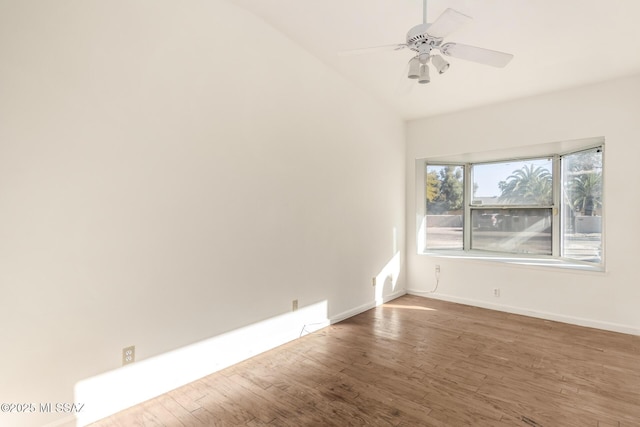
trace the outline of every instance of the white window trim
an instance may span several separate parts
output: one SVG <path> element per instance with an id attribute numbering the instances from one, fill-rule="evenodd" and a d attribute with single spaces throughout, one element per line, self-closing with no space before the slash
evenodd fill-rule
<path id="1" fill-rule="evenodd" d="M 464 191 L 465 205 L 464 226 L 467 231 L 471 225 L 471 206 L 468 202 L 470 196 L 471 186 L 466 184 L 471 180 L 469 164 L 528 159 L 538 157 L 553 157 L 553 175 L 559 177 L 561 168 L 559 159 L 564 155 L 605 146 L 604 137 L 599 137 L 570 141 L 564 141 L 517 148 L 513 149 L 416 159 L 415 163 L 416 193 L 416 247 L 418 255 L 435 257 L 477 260 L 538 267 L 550 267 L 595 272 L 606 272 L 605 245 L 605 225 L 603 220 L 602 229 L 602 262 L 598 264 L 584 262 L 559 256 L 561 252 L 561 219 L 552 222 L 552 250 L 555 256 L 500 253 L 469 249 L 471 233 L 464 232 L 464 250 L 432 250 L 426 248 L 426 203 L 424 203 L 426 179 L 426 164 L 450 165 L 465 165 L 465 182 Z M 554 200 L 553 215 L 557 217 L 561 199 L 562 184 L 560 179 L 554 179 Z M 603 219 L 607 209 L 603 193 Z M 603 186 L 605 178 L 605 168 L 603 172 Z"/>

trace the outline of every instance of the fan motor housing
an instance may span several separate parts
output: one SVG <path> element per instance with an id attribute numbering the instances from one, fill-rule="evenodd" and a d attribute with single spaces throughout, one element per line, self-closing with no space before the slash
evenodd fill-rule
<path id="1" fill-rule="evenodd" d="M 423 48 L 438 46 L 442 42 L 442 38 L 437 38 L 431 37 L 426 33 L 431 24 L 427 23 L 423 23 L 415 26 L 408 31 L 406 38 L 406 43 L 410 49 L 416 51 L 420 51 L 421 45 Z"/>

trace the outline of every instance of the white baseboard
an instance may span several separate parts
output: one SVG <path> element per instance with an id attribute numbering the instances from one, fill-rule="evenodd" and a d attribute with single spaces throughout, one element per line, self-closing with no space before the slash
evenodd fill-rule
<path id="1" fill-rule="evenodd" d="M 72 419 L 68 417 L 47 425 L 46 427 L 67 427 L 73 425 L 84 426 L 184 385 L 222 369 L 332 324 L 339 322 L 406 294 L 421 296 L 549 320 L 640 336 L 640 330 L 629 326 L 537 311 L 464 298 L 409 289 L 396 291 L 377 301 L 370 302 L 327 318 L 327 306 L 325 302 L 252 325 L 155 357 L 147 359 L 76 383 L 75 402 L 85 404 L 85 410 Z"/>
<path id="2" fill-rule="evenodd" d="M 558 314 L 499 304 L 491 303 L 484 301 L 465 298 L 450 295 L 430 293 L 430 292 L 409 289 L 406 293 L 413 295 L 441 300 L 479 307 L 488 309 L 516 314 L 570 324 L 632 335 L 640 335 L 640 329 L 625 325 L 620 324 Z"/>
<path id="3" fill-rule="evenodd" d="M 85 405 L 84 410 L 77 415 L 78 426 L 86 425 L 175 389 L 225 368 L 329 325 L 327 317 L 327 305 L 325 301 L 248 326 L 154 357 L 149 358 L 79 382 L 75 385 L 75 401 Z"/>
<path id="4" fill-rule="evenodd" d="M 386 296 L 380 301 L 373 301 L 354 308 L 341 313 L 331 317 L 329 322 L 332 324 L 337 323 L 344 320 L 364 312 L 377 306 L 397 298 L 408 293 L 404 289 L 395 292 Z"/>
<path id="5" fill-rule="evenodd" d="M 341 313 L 328 319 L 326 301 L 227 333 L 154 357 L 81 381 L 75 386 L 75 402 L 85 404 L 84 410 L 77 415 L 77 426 L 84 426 L 170 391 L 261 353 L 360 313 L 383 303 L 382 300 L 368 303 Z M 383 298 L 384 302 L 394 299 L 407 293 L 401 290 Z M 59 424 L 47 426 L 53 427 Z"/>

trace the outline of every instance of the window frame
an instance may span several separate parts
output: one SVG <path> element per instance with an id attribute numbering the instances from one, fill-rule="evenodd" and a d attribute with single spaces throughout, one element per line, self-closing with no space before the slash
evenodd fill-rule
<path id="1" fill-rule="evenodd" d="M 569 141 L 525 147 L 523 151 L 530 151 L 522 155 L 514 155 L 514 150 L 507 150 L 482 153 L 472 153 L 456 156 L 424 158 L 416 160 L 416 192 L 417 196 L 416 217 L 416 248 L 419 255 L 454 258 L 490 260 L 515 264 L 568 268 L 589 271 L 606 271 L 605 228 L 606 203 L 605 198 L 605 142 L 603 136 L 584 140 Z M 598 149 L 602 156 L 601 234 L 600 238 L 601 250 L 599 263 L 579 260 L 563 256 L 564 225 L 563 214 L 563 183 L 562 160 L 564 156 Z M 534 160 L 548 157 L 552 162 L 552 205 L 506 205 L 502 204 L 482 205 L 473 203 L 472 165 Z M 472 210 L 533 209 L 551 209 L 551 255 L 541 255 L 492 251 L 481 249 L 471 249 L 472 223 Z M 427 249 L 426 204 L 426 171 L 428 165 L 441 166 L 462 166 L 464 171 L 463 249 Z"/>
<path id="2" fill-rule="evenodd" d="M 551 211 L 551 255 L 546 255 L 536 254 L 532 256 L 547 256 L 558 257 L 560 253 L 559 250 L 559 241 L 560 227 L 557 226 L 559 221 L 554 219 L 558 214 L 557 206 L 560 199 L 557 197 L 562 188 L 562 183 L 560 177 L 556 171 L 561 169 L 559 166 L 560 155 L 546 155 L 518 158 L 513 158 L 494 160 L 486 162 L 469 162 L 465 166 L 468 170 L 466 176 L 469 180 L 469 184 L 467 187 L 465 179 L 465 189 L 472 193 L 473 180 L 472 179 L 473 167 L 479 165 L 499 164 L 511 162 L 526 162 L 548 158 L 551 162 L 552 184 L 552 195 L 551 204 L 538 205 L 528 204 L 517 205 L 515 204 L 494 204 L 490 205 L 478 204 L 474 204 L 473 198 L 469 198 L 469 203 L 465 203 L 465 217 L 469 217 L 469 233 L 463 231 L 464 236 L 469 239 L 465 243 L 464 248 L 469 248 L 470 251 L 479 251 L 497 253 L 501 255 L 507 254 L 520 256 L 528 254 L 524 253 L 504 252 L 498 251 L 491 251 L 483 249 L 472 249 L 473 232 L 472 213 L 475 210 L 499 210 L 520 209 L 525 210 L 546 209 Z"/>
<path id="3" fill-rule="evenodd" d="M 466 209 L 468 197 L 466 184 L 467 176 L 467 165 L 463 163 L 424 163 L 424 177 L 423 190 L 422 194 L 425 195 L 424 203 L 425 219 L 427 214 L 426 191 L 426 185 L 427 169 L 428 165 L 442 167 L 461 167 L 463 172 L 463 243 L 463 249 L 468 247 L 465 241 L 465 235 L 464 230 L 466 229 L 467 207 Z M 437 250 L 435 251 L 444 250 L 446 251 L 457 250 L 461 249 L 430 249 L 428 248 L 426 228 L 426 222 L 425 224 L 424 244 L 425 250 Z"/>

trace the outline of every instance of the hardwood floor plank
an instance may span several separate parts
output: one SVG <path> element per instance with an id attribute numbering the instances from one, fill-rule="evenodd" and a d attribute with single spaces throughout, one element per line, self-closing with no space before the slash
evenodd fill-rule
<path id="1" fill-rule="evenodd" d="M 238 380 L 244 387 L 249 388 L 255 393 L 264 398 L 277 414 L 274 420 L 269 424 L 297 426 L 299 422 L 299 419 L 303 419 L 311 425 L 330 425 L 331 414 L 324 414 L 316 408 L 313 401 L 309 402 L 303 393 L 296 392 L 295 388 L 288 385 L 282 386 L 286 384 L 283 380 L 280 387 L 275 385 L 265 390 L 254 386 L 253 383 L 240 375 Z"/>
<path id="2" fill-rule="evenodd" d="M 581 427 L 640 426 L 640 337 L 597 330 L 413 296 L 403 297 L 262 354 L 96 423 L 94 427 L 287 426 L 430 426 L 437 427 L 464 426 Z"/>
<path id="3" fill-rule="evenodd" d="M 203 425 L 191 412 L 187 410 L 170 395 L 166 394 L 158 397 L 158 403 L 176 418 L 180 423 L 179 425 L 186 427 L 198 427 Z"/>
<path id="4" fill-rule="evenodd" d="M 190 412 L 193 412 L 202 407 L 196 402 L 207 394 L 206 389 L 201 382 L 197 381 L 166 393 L 171 397 L 185 409 Z"/>
<path id="5" fill-rule="evenodd" d="M 242 396 L 224 393 L 225 391 L 215 380 L 210 377 L 206 377 L 202 381 L 209 386 L 209 393 L 197 401 L 199 405 L 208 412 L 222 420 L 229 425 L 244 425 L 256 417 L 247 411 L 238 403 Z"/>

